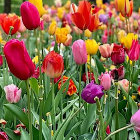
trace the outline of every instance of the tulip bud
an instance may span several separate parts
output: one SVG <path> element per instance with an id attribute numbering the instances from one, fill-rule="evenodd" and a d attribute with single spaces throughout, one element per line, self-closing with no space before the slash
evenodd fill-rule
<path id="1" fill-rule="evenodd" d="M 92 82 L 88 84 L 83 90 L 81 95 L 82 99 L 86 101 L 87 103 L 91 103 L 92 104 L 97 102 L 93 99 L 96 97 L 100 98 L 99 99 L 104 95 L 103 90 L 104 89 L 103 86 L 101 86 L 93 83 L 95 82 L 91 81 Z"/>
<path id="2" fill-rule="evenodd" d="M 64 66 L 63 57 L 59 54 L 53 51 L 50 52 L 50 53 L 46 55 L 45 60 L 44 58 L 42 69 L 43 67 L 43 72 L 45 72 L 47 76 L 49 76 L 51 78 L 58 78 L 62 73 L 64 69 Z"/>
<path id="3" fill-rule="evenodd" d="M 108 36 L 107 35 L 103 35 L 102 38 L 102 42 L 103 44 L 107 43 L 108 39 Z"/>
<path id="4" fill-rule="evenodd" d="M 106 44 L 102 44 L 104 45 L 99 46 L 99 50 L 101 54 L 104 58 L 108 58 L 111 57 L 111 54 L 113 50 L 113 46 L 115 45 L 111 44 L 113 45 Z"/>
<path id="5" fill-rule="evenodd" d="M 104 90 L 109 90 L 111 86 L 111 78 L 110 73 L 109 75 L 106 71 L 106 73 L 103 74 L 103 72 L 99 78 L 100 82 L 100 85 L 104 87 Z"/>
<path id="6" fill-rule="evenodd" d="M 72 46 L 72 51 L 74 59 L 76 63 L 77 64 L 82 65 L 80 64 L 85 64 L 87 61 L 87 55 L 86 46 L 84 41 L 80 39 L 80 40 L 75 41 Z"/>
<path id="7" fill-rule="evenodd" d="M 49 27 L 48 29 L 48 33 L 51 35 L 54 35 L 55 33 L 57 24 L 56 21 L 52 21 L 52 22 Z"/>
<path id="8" fill-rule="evenodd" d="M 18 31 L 18 32 L 22 33 L 26 31 L 26 27 L 25 27 L 21 18 L 20 19 L 20 25 Z"/>
<path id="9" fill-rule="evenodd" d="M 16 39 L 13 39 L 9 41 L 5 44 L 4 48 L 4 52 L 9 68 L 11 73 L 21 80 L 26 80 L 32 76 L 34 72 L 34 65 L 28 53 L 24 43 L 23 41 L 20 41 Z"/>
<path id="10" fill-rule="evenodd" d="M 140 132 L 140 108 L 131 118 L 130 122 L 132 123 L 130 124 L 134 124 L 134 128 L 139 134 Z"/>
<path id="11" fill-rule="evenodd" d="M 21 93 L 21 89 L 17 89 L 19 88 L 12 84 L 7 86 L 6 87 L 5 85 L 4 90 L 6 94 L 6 100 L 7 98 L 8 102 L 13 103 L 17 103 L 20 99 Z"/>
<path id="12" fill-rule="evenodd" d="M 70 46 L 72 42 L 72 37 L 69 33 L 67 36 L 67 39 L 64 43 L 65 46 Z"/>
<path id="13" fill-rule="evenodd" d="M 33 30 L 40 26 L 40 18 L 39 13 L 37 9 L 34 5 L 27 1 L 23 3 L 22 2 L 20 9 L 21 14 L 23 23 L 25 27 L 29 30 Z"/>
<path id="14" fill-rule="evenodd" d="M 126 79 L 124 79 L 118 82 L 119 86 L 122 86 L 125 91 L 128 92 L 129 86 L 129 81 Z"/>
<path id="15" fill-rule="evenodd" d="M 4 132 L 0 132 L 0 139 L 3 140 L 9 140 L 7 134 Z"/>

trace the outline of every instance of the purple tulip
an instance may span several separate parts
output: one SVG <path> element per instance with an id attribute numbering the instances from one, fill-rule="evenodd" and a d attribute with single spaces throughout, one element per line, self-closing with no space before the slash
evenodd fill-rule
<path id="1" fill-rule="evenodd" d="M 108 17 L 110 17 L 106 14 L 101 14 L 99 17 L 100 22 L 105 23 L 103 24 L 107 24 L 108 20 Z"/>
<path id="2" fill-rule="evenodd" d="M 97 102 L 93 99 L 96 97 L 100 98 L 99 99 L 104 95 L 103 90 L 104 90 L 103 86 L 95 84 L 94 85 L 94 81 L 91 81 L 83 90 L 81 95 L 82 99 L 86 101 L 87 103 L 91 103 L 92 104 Z"/>

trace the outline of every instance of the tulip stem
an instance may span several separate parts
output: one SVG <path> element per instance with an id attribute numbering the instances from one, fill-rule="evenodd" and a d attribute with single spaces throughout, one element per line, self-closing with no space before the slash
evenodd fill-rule
<path id="1" fill-rule="evenodd" d="M 118 82 L 115 82 L 115 129 L 116 131 L 119 127 L 119 123 L 118 112 Z M 115 136 L 115 140 L 119 140 L 119 134 L 116 134 Z"/>
<path id="2" fill-rule="evenodd" d="M 54 79 L 52 79 L 52 108 L 53 106 L 52 111 L 52 117 L 53 127 L 53 132 L 54 130 L 53 134 L 54 133 L 56 129 L 55 118 L 55 100 L 54 87 Z"/>
<path id="3" fill-rule="evenodd" d="M 91 62 L 92 56 L 90 54 L 90 83 L 91 81 Z"/>
<path id="4" fill-rule="evenodd" d="M 43 98 L 39 98 L 40 102 L 40 106 L 39 115 L 39 140 L 42 140 L 42 114 L 43 102 Z"/>
<path id="5" fill-rule="evenodd" d="M 81 104 L 81 77 L 82 69 L 82 65 L 80 65 L 79 78 L 79 108 L 80 110 Z M 81 121 L 81 112 L 79 111 L 79 121 Z M 81 127 L 80 129 L 80 135 L 81 133 Z"/>
<path id="6" fill-rule="evenodd" d="M 28 103 L 28 113 L 29 127 L 29 132 L 30 140 L 33 140 L 32 131 L 32 125 L 31 112 L 30 98 L 29 82 L 29 80 L 26 80 L 27 93 Z"/>
<path id="7" fill-rule="evenodd" d="M 130 128 L 134 126 L 135 125 L 131 124 L 129 125 L 124 127 L 117 130 L 113 132 L 104 139 L 104 140 L 108 140 L 114 135 L 120 132 L 121 131 L 126 130 L 124 129 Z"/>
<path id="8" fill-rule="evenodd" d="M 98 97 L 95 97 L 94 99 L 96 102 L 97 110 L 99 117 L 100 122 L 99 127 L 99 129 L 101 140 L 104 140 L 105 137 L 104 126 L 103 113 L 102 115 L 101 105 Z M 99 139 L 100 139 L 100 138 L 99 137 Z"/>
<path id="9" fill-rule="evenodd" d="M 89 84 L 89 79 L 88 74 L 87 63 L 85 65 L 86 77 L 86 84 Z"/>

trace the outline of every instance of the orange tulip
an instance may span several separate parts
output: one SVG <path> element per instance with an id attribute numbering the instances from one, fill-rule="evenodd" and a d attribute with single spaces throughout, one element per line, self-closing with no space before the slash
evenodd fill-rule
<path id="1" fill-rule="evenodd" d="M 79 4 L 78 8 L 75 4 L 72 3 L 71 6 L 71 17 L 73 22 L 79 29 L 83 30 L 87 29 L 90 23 L 91 18 L 90 20 L 91 5 L 89 2 L 84 0 L 85 1 L 80 1 Z"/>
<path id="2" fill-rule="evenodd" d="M 15 34 L 18 30 L 20 26 L 20 19 L 17 15 L 13 14 L 8 14 L 10 15 L 5 16 L 2 21 L 1 25 L 4 31 L 8 36 L 10 29 L 11 25 L 13 27 L 13 31 L 12 29 L 11 35 Z"/>

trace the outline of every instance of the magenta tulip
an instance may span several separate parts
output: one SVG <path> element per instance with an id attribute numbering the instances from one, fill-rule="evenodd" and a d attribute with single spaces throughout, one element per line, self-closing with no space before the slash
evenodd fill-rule
<path id="1" fill-rule="evenodd" d="M 87 55 L 86 46 L 84 41 L 80 39 L 80 40 L 75 41 L 72 46 L 72 51 L 74 58 L 74 59 L 76 63 L 77 64 L 82 65 L 80 64 L 85 64 L 87 61 Z"/>
<path id="2" fill-rule="evenodd" d="M 131 61 L 137 61 L 139 59 L 140 55 L 140 43 L 139 45 L 138 40 L 133 40 L 131 48 L 129 52 L 128 51 L 128 56 Z"/>
<path id="3" fill-rule="evenodd" d="M 131 118 L 131 123 L 134 124 L 134 129 L 138 132 L 140 133 L 140 108 Z"/>
<path id="4" fill-rule="evenodd" d="M 17 87 L 13 84 L 7 86 L 6 87 L 5 85 L 4 90 L 6 94 L 6 100 L 7 98 L 8 102 L 13 103 L 17 103 L 20 99 L 21 93 L 21 89 L 17 89 L 19 88 Z"/>
<path id="5" fill-rule="evenodd" d="M 11 73 L 21 80 L 26 80 L 32 76 L 34 72 L 34 65 L 28 53 L 24 43 L 23 41 L 20 41 L 16 39 L 13 39 L 9 41 L 5 44 L 4 48 L 4 52 L 9 68 Z"/>
<path id="6" fill-rule="evenodd" d="M 40 26 L 40 18 L 39 13 L 37 9 L 34 5 L 29 2 L 25 1 L 27 2 L 22 3 L 20 9 L 22 20 L 24 25 L 27 29 L 31 30 L 35 29 Z"/>

